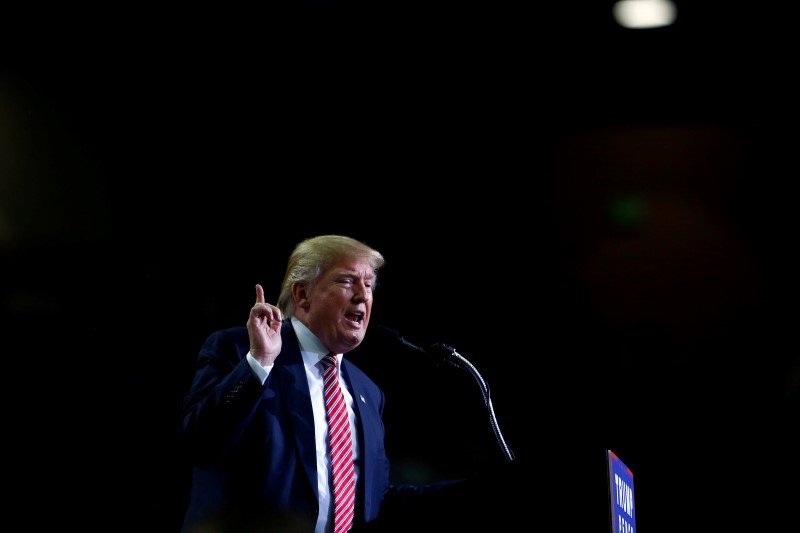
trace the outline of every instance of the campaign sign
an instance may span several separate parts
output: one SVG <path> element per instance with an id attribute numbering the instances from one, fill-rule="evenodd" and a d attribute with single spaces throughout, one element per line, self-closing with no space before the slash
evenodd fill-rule
<path id="1" fill-rule="evenodd" d="M 633 473 L 619 458 L 613 451 L 607 449 L 609 493 L 609 501 L 611 533 L 636 533 L 635 518 L 635 507 L 633 477 Z"/>

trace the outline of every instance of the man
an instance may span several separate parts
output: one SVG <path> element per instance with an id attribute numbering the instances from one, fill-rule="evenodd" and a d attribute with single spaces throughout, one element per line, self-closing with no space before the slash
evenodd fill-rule
<path id="1" fill-rule="evenodd" d="M 457 481 L 420 486 L 391 486 L 388 461 L 384 447 L 384 391 L 343 355 L 361 345 L 369 325 L 379 270 L 385 263 L 382 254 L 357 240 L 340 235 L 322 235 L 299 242 L 289 259 L 277 306 L 265 302 L 263 287 L 256 285 L 256 298 L 245 327 L 236 327 L 212 333 L 201 347 L 193 383 L 185 401 L 179 436 L 193 464 L 190 499 L 182 531 L 188 533 L 211 531 L 267 531 L 325 533 L 380 524 L 400 529 L 404 512 L 389 520 L 375 520 L 386 508 L 421 497 L 432 498 L 437 511 L 444 511 L 438 499 L 444 488 L 460 486 Z M 353 455 L 345 463 L 355 465 L 355 496 L 352 508 L 341 512 L 348 520 L 334 529 L 334 506 L 340 502 L 334 491 L 329 438 L 338 431 L 329 431 L 325 395 L 341 388 L 347 407 L 347 453 Z M 332 353 L 339 371 L 338 386 L 324 388 L 322 359 Z"/>

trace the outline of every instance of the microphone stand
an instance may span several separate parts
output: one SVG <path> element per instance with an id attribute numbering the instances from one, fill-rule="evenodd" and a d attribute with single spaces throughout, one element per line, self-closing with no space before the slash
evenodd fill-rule
<path id="1" fill-rule="evenodd" d="M 505 441 L 500 430 L 494 411 L 491 400 L 489 386 L 474 366 L 467 359 L 457 352 L 454 348 L 442 343 L 438 343 L 431 347 L 447 353 L 443 357 L 445 361 L 459 368 L 467 370 L 479 384 L 489 416 L 490 423 L 496 439 L 506 460 L 510 462 L 515 458 L 513 453 Z"/>
<path id="2" fill-rule="evenodd" d="M 442 343 L 437 343 L 430 347 L 439 352 L 439 356 L 445 361 L 458 368 L 467 370 L 477 381 L 481 389 L 486 407 L 488 411 L 491 426 L 505 459 L 510 462 L 515 458 L 513 453 L 505 442 L 496 419 L 491 400 L 489 386 L 474 366 L 465 358 L 452 347 Z M 377 329 L 386 335 L 408 348 L 427 355 L 428 351 L 411 342 L 407 341 L 397 330 L 381 325 L 377 325 Z"/>

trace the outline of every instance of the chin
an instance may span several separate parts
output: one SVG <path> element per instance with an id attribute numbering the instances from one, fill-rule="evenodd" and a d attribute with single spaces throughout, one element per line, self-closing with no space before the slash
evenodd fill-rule
<path id="1" fill-rule="evenodd" d="M 364 337 L 363 332 L 358 332 L 360 333 L 353 334 L 350 340 L 351 348 L 351 349 L 356 347 L 362 342 L 363 338 Z"/>

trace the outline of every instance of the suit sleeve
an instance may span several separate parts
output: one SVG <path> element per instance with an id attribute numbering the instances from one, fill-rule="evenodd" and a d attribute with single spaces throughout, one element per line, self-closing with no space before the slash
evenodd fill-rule
<path id="1" fill-rule="evenodd" d="M 179 443 L 197 465 L 213 466 L 225 458 L 226 454 L 235 446 L 255 412 L 264 387 L 253 373 L 246 359 L 248 345 L 246 328 L 234 328 L 213 333 L 206 339 L 199 353 L 194 379 L 189 392 L 183 402 L 179 432 Z"/>

